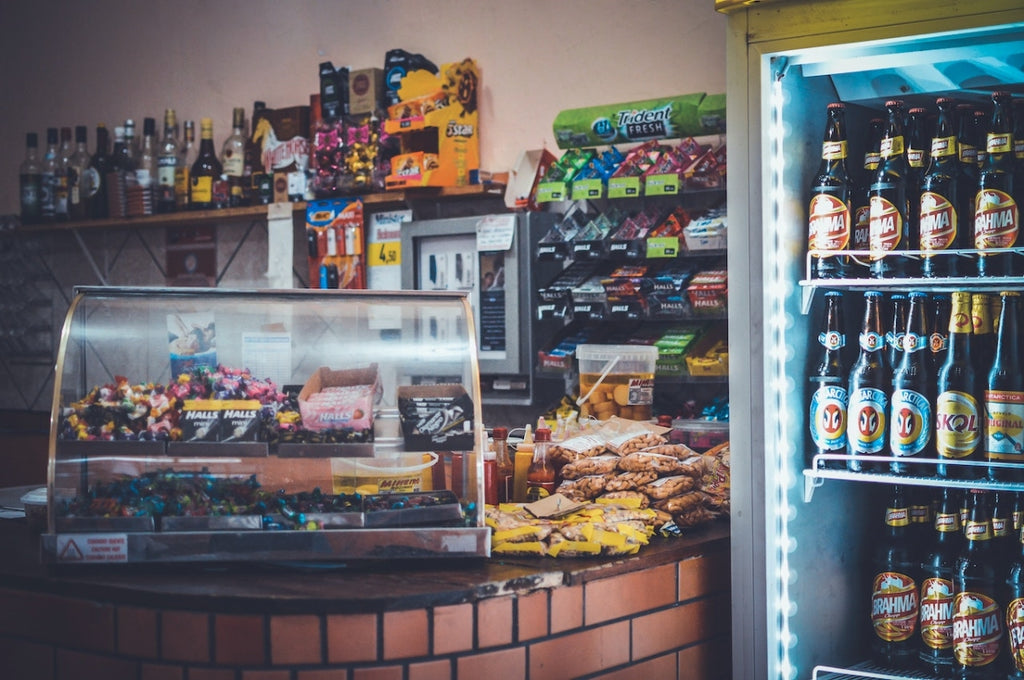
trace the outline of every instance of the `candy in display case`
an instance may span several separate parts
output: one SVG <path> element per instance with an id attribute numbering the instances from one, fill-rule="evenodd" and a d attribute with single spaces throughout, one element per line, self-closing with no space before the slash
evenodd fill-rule
<path id="1" fill-rule="evenodd" d="M 464 292 L 394 292 L 317 290 L 249 291 L 219 289 L 77 287 L 65 321 L 54 380 L 47 492 L 47 528 L 41 537 L 43 561 L 61 564 L 122 562 L 308 560 L 480 557 L 489 554 L 488 530 L 483 522 L 483 443 L 478 352 L 468 298 Z M 422 438 L 404 431 L 409 396 L 419 400 Z M 447 461 L 458 461 L 456 474 L 438 474 Z M 443 340 L 431 330 L 445 327 Z"/>

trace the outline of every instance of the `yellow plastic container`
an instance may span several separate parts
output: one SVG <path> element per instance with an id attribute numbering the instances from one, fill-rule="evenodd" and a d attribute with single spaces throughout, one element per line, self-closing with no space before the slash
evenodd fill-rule
<path id="1" fill-rule="evenodd" d="M 386 458 L 331 458 L 333 489 L 335 494 L 346 493 L 374 494 L 379 493 L 411 493 L 423 490 L 423 472 L 437 463 L 439 456 L 435 453 L 424 454 L 412 453 Z"/>
<path id="2" fill-rule="evenodd" d="M 605 420 L 613 416 L 635 420 L 647 420 L 651 418 L 656 364 L 658 357 L 658 348 L 650 345 L 594 345 L 582 344 L 577 347 L 576 354 L 579 364 L 579 388 L 581 397 L 586 397 L 586 401 L 581 405 L 581 415 L 595 417 L 600 420 Z"/>

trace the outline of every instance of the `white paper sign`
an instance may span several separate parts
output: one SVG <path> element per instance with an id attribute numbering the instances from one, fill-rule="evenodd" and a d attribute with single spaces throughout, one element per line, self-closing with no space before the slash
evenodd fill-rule
<path id="1" fill-rule="evenodd" d="M 477 224 L 477 250 L 482 252 L 489 251 L 503 251 L 510 250 L 512 246 L 515 232 L 516 214 L 504 214 L 502 215 L 491 215 L 481 218 Z"/>

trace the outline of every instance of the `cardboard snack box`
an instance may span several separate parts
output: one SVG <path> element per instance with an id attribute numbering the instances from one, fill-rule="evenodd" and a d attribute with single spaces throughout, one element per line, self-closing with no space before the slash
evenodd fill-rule
<path id="1" fill-rule="evenodd" d="M 461 385 L 447 384 L 441 385 L 400 386 L 397 391 L 401 428 L 407 451 L 431 451 L 441 448 L 445 450 L 469 450 L 474 448 L 473 402 Z"/>
<path id="2" fill-rule="evenodd" d="M 304 429 L 318 432 L 350 428 L 364 441 L 373 441 L 373 409 L 381 391 L 377 364 L 365 368 L 333 370 L 327 367 L 321 367 L 311 375 L 299 393 L 299 405 Z"/>

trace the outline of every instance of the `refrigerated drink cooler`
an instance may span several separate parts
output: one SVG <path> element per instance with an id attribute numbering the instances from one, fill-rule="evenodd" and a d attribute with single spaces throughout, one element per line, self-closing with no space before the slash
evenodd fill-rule
<path id="1" fill-rule="evenodd" d="M 859 320 L 864 291 L 994 291 L 1024 288 L 1022 278 L 925 282 L 915 279 L 817 281 L 811 276 L 808 255 L 807 209 L 811 180 L 820 162 L 826 107 L 832 101 L 846 102 L 850 145 L 848 163 L 859 175 L 870 118 L 882 116 L 886 99 L 903 99 L 908 107 L 925 105 L 933 110 L 937 96 L 951 96 L 969 103 L 990 103 L 993 90 L 1005 90 L 1024 97 L 1024 8 L 1019 1 L 889 2 L 841 0 L 814 2 L 716 0 L 716 8 L 728 14 L 729 237 L 730 308 L 732 443 L 733 678 L 854 678 L 927 677 L 921 674 L 894 675 L 867 662 L 870 636 L 870 576 L 865 568 L 873 540 L 880 530 L 885 495 L 895 478 L 879 473 L 869 480 L 809 463 L 807 362 L 817 343 L 825 290 L 841 290 L 854 307 L 847 316 Z M 937 485 L 935 478 L 923 475 L 910 481 L 911 486 Z"/>

